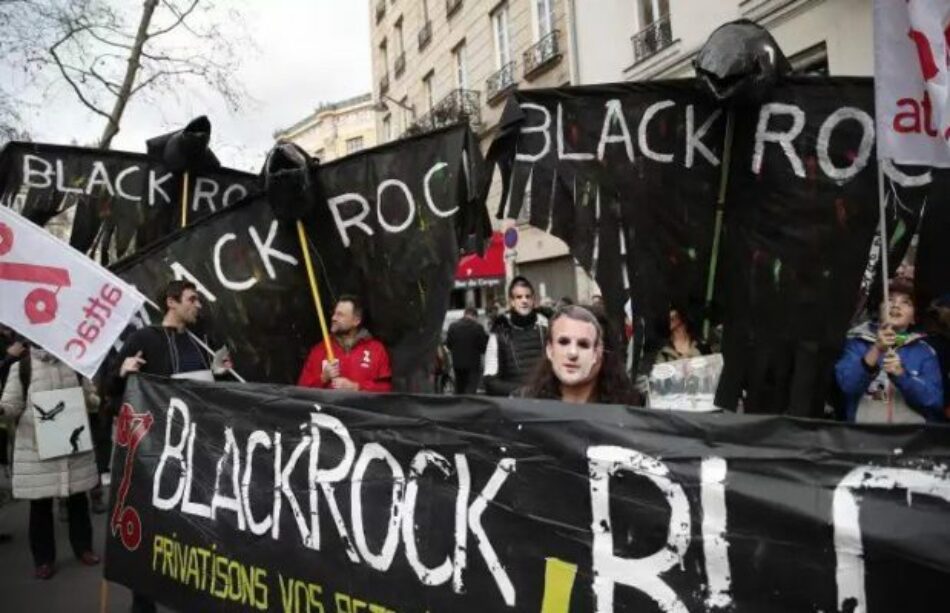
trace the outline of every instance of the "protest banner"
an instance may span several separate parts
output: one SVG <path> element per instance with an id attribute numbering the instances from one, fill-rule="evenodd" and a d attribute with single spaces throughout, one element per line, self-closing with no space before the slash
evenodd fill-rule
<path id="1" fill-rule="evenodd" d="M 10 142 L 0 151 L 0 204 L 13 208 L 38 225 L 45 225 L 52 217 L 73 206 L 77 209 L 69 239 L 72 246 L 84 253 L 97 249 L 114 259 L 126 256 L 168 234 L 178 227 L 182 174 L 167 169 L 162 161 L 137 153 L 35 143 Z M 193 172 L 187 197 L 190 207 L 189 221 L 194 221 L 233 204 L 253 191 L 256 179 L 255 175 L 223 168 Z"/>
<path id="2" fill-rule="evenodd" d="M 206 384 L 138 376 L 131 379 L 118 420 L 105 577 L 181 611 L 543 611 L 856 611 L 926 610 L 941 600 L 950 569 L 950 476 L 950 430 L 938 427 L 856 426 L 790 418 L 686 413 L 517 399 L 345 394 L 279 386 Z"/>
<path id="3" fill-rule="evenodd" d="M 422 390 L 441 332 L 460 251 L 470 236 L 487 238 L 489 231 L 483 198 L 475 188 L 480 180 L 482 161 L 472 135 L 465 126 L 455 126 L 360 152 L 319 167 L 318 180 L 325 197 L 304 221 L 325 310 L 329 313 L 340 294 L 358 294 L 367 308 L 370 331 L 388 347 L 398 389 Z M 286 383 L 296 382 L 308 351 L 320 338 L 295 227 L 277 220 L 264 193 L 194 224 L 112 267 L 114 271 L 148 295 L 155 295 L 172 278 L 186 278 L 196 283 L 205 303 L 206 330 L 215 347 L 225 343 L 231 350 L 235 370 L 247 380 Z"/>
<path id="4" fill-rule="evenodd" d="M 764 104 L 728 114 L 699 93 L 695 79 L 518 91 L 511 95 L 502 119 L 502 131 L 489 151 L 488 162 L 499 167 L 505 186 L 499 218 L 522 218 L 566 241 L 576 261 L 596 279 L 617 328 L 629 294 L 637 334 L 635 360 L 642 356 L 641 373 L 649 373 L 650 357 L 667 339 L 670 308 L 723 325 L 724 393 L 716 403 L 733 408 L 744 384 L 755 391 L 750 407 L 776 412 L 794 409 L 813 416 L 827 388 L 828 361 L 836 352 L 857 308 L 867 302 L 879 264 L 881 243 L 873 241 L 879 217 L 871 79 L 788 77 L 774 88 Z M 886 165 L 890 260 L 896 268 L 918 228 L 926 203 L 936 201 L 936 182 L 930 172 Z M 714 242 L 719 191 L 724 193 L 722 247 Z M 941 273 L 917 289 L 926 296 L 942 295 Z M 920 245 L 923 253 L 943 253 L 940 242 Z M 733 116 L 732 138 L 726 151 L 726 116 Z M 946 268 L 933 258 L 917 263 L 926 269 Z M 711 303 L 706 303 L 710 285 L 714 290 Z"/>
<path id="5" fill-rule="evenodd" d="M 0 321 L 55 356 L 86 377 L 93 376 L 120 334 L 145 300 L 136 290 L 102 267 L 6 207 L 0 207 L 0 301 Z"/>

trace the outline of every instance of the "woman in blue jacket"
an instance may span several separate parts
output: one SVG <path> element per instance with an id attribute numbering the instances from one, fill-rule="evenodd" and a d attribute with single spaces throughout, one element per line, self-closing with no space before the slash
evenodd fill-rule
<path id="1" fill-rule="evenodd" d="M 891 282 L 889 303 L 881 305 L 880 324 L 867 323 L 851 331 L 842 356 L 836 364 L 836 379 L 845 397 L 845 408 L 848 421 L 863 423 L 918 423 L 943 421 L 943 391 L 939 363 L 935 352 L 925 341 L 923 335 L 912 330 L 915 320 L 915 310 L 911 288 L 907 283 Z"/>

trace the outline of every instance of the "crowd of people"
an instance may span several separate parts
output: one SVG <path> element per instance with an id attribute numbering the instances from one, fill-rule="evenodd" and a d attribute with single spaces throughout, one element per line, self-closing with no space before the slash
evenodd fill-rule
<path id="1" fill-rule="evenodd" d="M 37 579 L 50 579 L 55 573 L 56 551 L 53 526 L 54 499 L 58 499 L 69 524 L 69 540 L 74 555 L 82 564 L 97 565 L 100 558 L 93 552 L 89 494 L 100 488 L 100 474 L 107 471 L 111 420 L 130 374 L 139 373 L 213 381 L 218 371 L 188 329 L 198 321 L 202 306 L 196 286 L 186 281 L 169 282 L 162 297 L 166 309 L 160 325 L 144 327 L 130 335 L 104 375 L 98 390 L 42 348 L 34 347 L 8 329 L 0 329 L 0 413 L 14 425 L 13 497 L 30 501 L 29 538 Z M 531 280 L 518 275 L 508 285 L 508 309 L 495 314 L 483 325 L 475 308 L 466 308 L 464 316 L 449 327 L 444 341 L 451 358 L 456 393 L 548 399 L 572 403 L 644 404 L 644 390 L 630 379 L 625 361 L 631 326 L 622 334 L 611 334 L 602 303 L 581 306 L 564 297 L 557 305 L 538 306 Z M 847 420 L 857 422 L 919 423 L 944 421 L 949 417 L 948 378 L 950 366 L 950 299 L 938 300 L 927 310 L 928 330 L 920 325 L 912 288 L 906 282 L 891 283 L 887 302 L 882 303 L 878 317 L 851 330 L 834 372 Z M 366 328 L 367 311 L 359 296 L 343 295 L 338 299 L 331 317 L 330 338 L 313 346 L 298 377 L 298 386 L 379 393 L 392 391 L 392 370 L 387 347 Z M 102 418 L 93 420 L 99 454 L 87 453 L 42 460 L 37 454 L 31 398 L 38 392 L 77 387 L 83 390 L 87 408 L 103 406 Z M 657 363 L 691 359 L 711 353 L 685 309 L 671 307 L 667 342 L 654 357 Z M 155 611 L 155 604 L 136 593 L 132 611 Z M 101 511 L 101 499 L 93 510 Z"/>

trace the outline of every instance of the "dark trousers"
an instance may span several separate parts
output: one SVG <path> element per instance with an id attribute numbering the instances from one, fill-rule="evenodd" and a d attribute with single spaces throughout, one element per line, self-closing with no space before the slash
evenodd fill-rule
<path id="1" fill-rule="evenodd" d="M 133 602 L 130 611 L 133 613 L 155 613 L 157 609 L 154 601 L 137 592 L 133 592 Z"/>
<path id="2" fill-rule="evenodd" d="M 29 541 L 35 565 L 52 564 L 56 559 L 56 551 L 53 512 L 53 498 L 31 500 L 29 523 Z M 92 527 L 90 519 L 88 498 L 85 492 L 80 492 L 67 497 L 69 533 L 69 539 L 74 553 L 77 557 L 92 548 Z"/>
<path id="3" fill-rule="evenodd" d="M 477 393 L 477 388 L 480 374 L 477 369 L 454 369 L 455 379 L 455 386 L 456 394 L 472 395 Z"/>

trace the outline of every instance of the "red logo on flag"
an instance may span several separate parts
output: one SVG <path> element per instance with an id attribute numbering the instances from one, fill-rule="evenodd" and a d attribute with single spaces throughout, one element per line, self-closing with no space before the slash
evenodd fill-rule
<path id="1" fill-rule="evenodd" d="M 55 319 L 58 306 L 56 295 L 60 288 L 71 286 L 70 274 L 66 269 L 14 262 L 0 262 L 0 280 L 30 283 L 37 285 L 46 285 L 55 287 L 55 292 L 45 288 L 36 288 L 27 295 L 24 304 L 24 310 L 27 317 L 32 324 L 47 324 Z M 14 242 L 14 231 L 4 223 L 0 223 L 0 256 L 6 255 L 12 250 Z"/>

